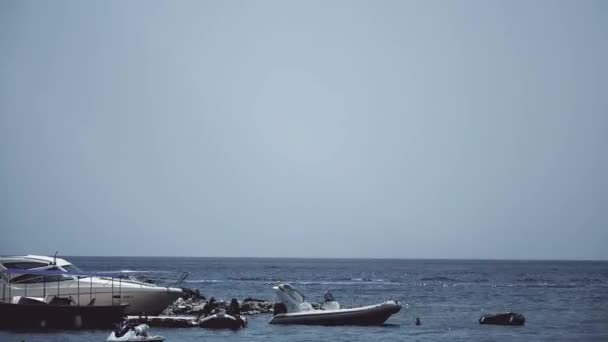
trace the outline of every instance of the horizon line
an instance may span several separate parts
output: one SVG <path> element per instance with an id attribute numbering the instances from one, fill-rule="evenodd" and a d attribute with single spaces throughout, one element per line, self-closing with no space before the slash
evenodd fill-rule
<path id="1" fill-rule="evenodd" d="M 579 261 L 594 262 L 608 262 L 608 259 L 562 259 L 556 258 L 552 259 L 534 258 L 525 259 L 523 258 L 453 258 L 431 257 L 320 257 L 298 256 L 283 257 L 277 256 L 215 256 L 171 255 L 66 255 L 62 257 L 82 257 L 115 258 L 184 258 L 229 259 L 296 259 L 329 260 L 413 260 L 460 261 L 564 261 L 575 262 Z"/>

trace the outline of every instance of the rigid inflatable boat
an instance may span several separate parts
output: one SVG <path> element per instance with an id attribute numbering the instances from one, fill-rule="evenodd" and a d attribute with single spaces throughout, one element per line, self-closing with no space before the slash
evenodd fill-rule
<path id="1" fill-rule="evenodd" d="M 279 299 L 283 305 L 275 308 L 275 315 L 269 323 L 274 324 L 328 325 L 381 325 L 392 315 L 400 311 L 401 305 L 396 301 L 388 301 L 378 304 L 361 307 L 344 309 L 340 307 L 339 303 L 329 294 L 326 295 L 326 302 L 322 305 L 321 309 L 314 309 L 310 303 L 306 302 L 304 296 L 288 284 L 282 284 L 273 287 Z"/>

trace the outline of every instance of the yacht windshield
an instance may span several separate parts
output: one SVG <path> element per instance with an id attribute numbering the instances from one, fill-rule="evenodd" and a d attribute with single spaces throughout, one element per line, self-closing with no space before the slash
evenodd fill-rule
<path id="1" fill-rule="evenodd" d="M 20 269 L 24 270 L 38 268 L 48 266 L 48 263 L 44 262 L 35 262 L 23 261 L 20 261 L 16 262 L 4 262 L 3 266 L 10 269 Z"/>
<path id="2" fill-rule="evenodd" d="M 59 275 L 34 275 L 26 274 L 24 275 L 20 275 L 14 278 L 11 282 L 17 284 L 27 284 L 42 283 L 55 282 L 72 280 L 73 278 L 69 276 Z"/>
<path id="3" fill-rule="evenodd" d="M 74 265 L 64 265 L 66 266 L 61 266 L 65 271 L 70 272 L 78 273 L 83 271 L 76 266 Z"/>
<path id="4" fill-rule="evenodd" d="M 71 272 L 75 273 L 84 272 L 76 266 L 71 264 L 69 265 L 61 266 L 62 269 L 69 273 Z M 79 275 L 78 276 L 74 276 L 74 279 L 79 278 L 81 279 L 86 277 L 87 276 Z"/>
<path id="5" fill-rule="evenodd" d="M 284 284 L 283 286 L 282 284 L 283 290 L 286 294 L 287 294 L 293 299 L 300 303 L 305 301 L 305 296 L 290 285 L 288 284 Z"/>

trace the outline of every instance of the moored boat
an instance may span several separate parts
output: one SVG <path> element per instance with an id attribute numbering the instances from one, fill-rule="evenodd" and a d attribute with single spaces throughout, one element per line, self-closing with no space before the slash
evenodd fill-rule
<path id="1" fill-rule="evenodd" d="M 401 305 L 396 301 L 391 300 L 379 304 L 353 308 L 340 308 L 339 303 L 332 298 L 331 305 L 323 306 L 322 309 L 314 309 L 310 303 L 306 302 L 304 296 L 288 284 L 281 284 L 273 288 L 284 307 L 284 312 L 278 312 L 275 309 L 275 315 L 269 323 L 274 324 L 328 325 L 381 325 L 392 315 L 400 311 Z"/>
<path id="2" fill-rule="evenodd" d="M 159 286 L 133 279 L 120 272 L 83 272 L 67 260 L 55 257 L 28 255 L 24 256 L 8 256 L 0 257 L 0 270 L 2 277 L 0 281 L 2 300 L 7 301 L 7 296 L 46 297 L 53 296 L 73 298 L 79 304 L 94 306 L 109 306 L 120 303 L 129 304 L 126 310 L 126 314 L 136 315 L 140 314 L 155 315 L 161 312 L 183 294 L 183 290 L 179 288 Z"/>
<path id="3" fill-rule="evenodd" d="M 235 330 L 246 327 L 247 321 L 245 317 L 240 315 L 230 315 L 223 312 L 221 312 L 208 316 L 199 320 L 198 324 L 200 328 L 217 329 L 230 329 Z"/>

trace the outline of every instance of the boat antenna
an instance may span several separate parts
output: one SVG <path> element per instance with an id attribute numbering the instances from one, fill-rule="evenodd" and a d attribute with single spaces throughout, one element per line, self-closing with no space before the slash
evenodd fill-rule
<path id="1" fill-rule="evenodd" d="M 58 252 L 57 250 L 54 255 L 54 256 L 53 260 L 52 265 L 56 266 L 57 265 L 56 260 Z"/>
<path id="2" fill-rule="evenodd" d="M 183 281 L 189 276 L 189 272 L 183 272 L 181 276 L 174 286 L 180 286 Z"/>

